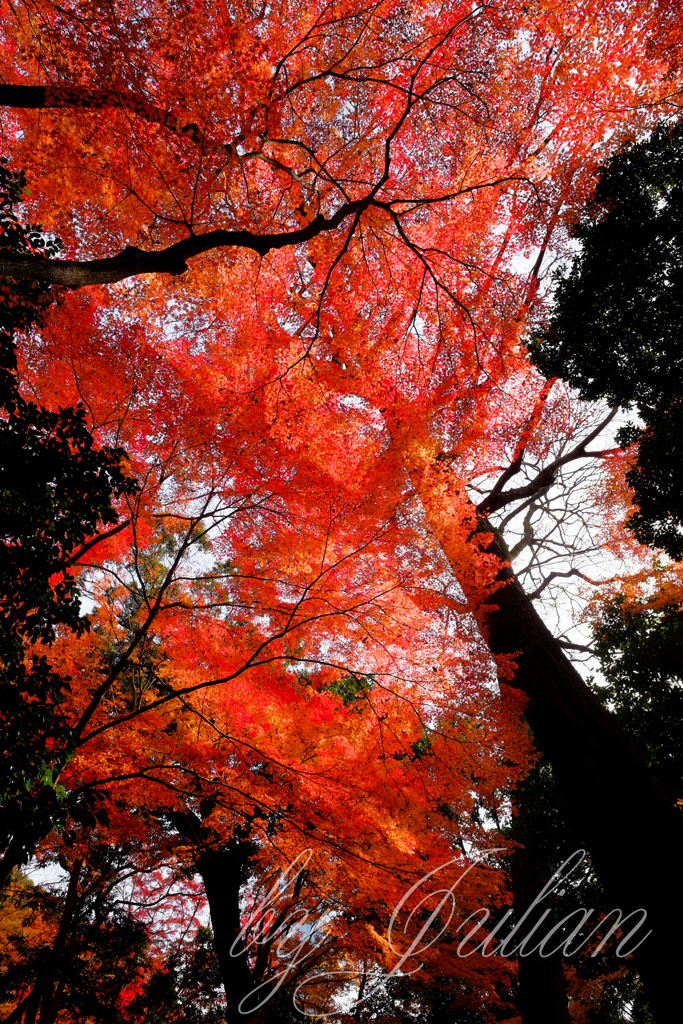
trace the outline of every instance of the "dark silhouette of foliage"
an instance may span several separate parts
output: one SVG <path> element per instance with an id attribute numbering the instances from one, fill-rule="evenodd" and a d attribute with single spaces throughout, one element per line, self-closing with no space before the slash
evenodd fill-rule
<path id="1" fill-rule="evenodd" d="M 674 559 L 683 559 L 683 473 L 681 441 L 683 434 L 683 356 L 680 341 L 683 324 L 683 127 L 661 126 L 650 138 L 615 156 L 603 169 L 595 196 L 573 229 L 582 249 L 567 277 L 558 279 L 555 310 L 548 331 L 532 345 L 532 356 L 547 376 L 561 376 L 579 389 L 582 397 L 636 409 L 645 424 L 644 431 L 629 425 L 618 437 L 624 446 L 640 441 L 637 460 L 626 478 L 635 491 L 636 508 L 628 523 L 639 542 L 662 548 Z"/>
<path id="2" fill-rule="evenodd" d="M 202 927 L 197 932 L 192 942 L 172 950 L 164 962 L 151 973 L 143 989 L 128 1007 L 129 1016 L 134 1020 L 141 1020 L 148 1024 L 169 1024 L 176 1021 L 186 1024 L 220 1024 L 224 1017 L 224 1000 L 222 992 L 219 964 L 213 948 L 213 936 L 210 929 Z"/>
<path id="3" fill-rule="evenodd" d="M 599 696 L 613 711 L 638 744 L 647 761 L 673 801 L 683 801 L 683 612 L 676 606 L 635 611 L 624 606 L 623 600 L 619 598 L 605 610 L 601 622 L 595 631 L 595 648 L 606 682 L 596 688 Z"/>
<path id="4" fill-rule="evenodd" d="M 18 1009 L 11 1015 L 14 1020 L 30 1020 L 43 999 L 40 1019 L 51 1016 L 44 1006 L 50 994 L 46 989 L 53 974 L 59 996 L 57 1005 L 73 1019 L 101 1024 L 123 1024 L 130 1019 L 125 1007 L 126 992 L 139 974 L 150 971 L 148 935 L 143 925 L 118 905 L 106 872 L 98 878 L 96 869 L 86 871 L 85 884 L 74 908 L 69 909 L 69 897 L 29 883 L 18 872 L 3 893 L 1 907 L 14 904 L 16 924 L 4 938 L 0 955 L 0 1000 L 7 1003 L 18 1001 Z M 58 941 L 63 928 L 63 942 Z"/>
<path id="5" fill-rule="evenodd" d="M 0 279 L 0 706 L 0 849 L 14 844 L 2 872 L 5 877 L 13 864 L 23 863 L 40 835 L 65 816 L 55 778 L 73 751 L 72 730 L 59 709 L 70 680 L 53 672 L 46 656 L 29 649 L 34 644 L 50 647 L 60 626 L 80 636 L 89 629 L 89 620 L 81 613 L 77 583 L 69 566 L 74 554 L 102 525 L 111 526 L 119 519 L 112 500 L 135 492 L 137 483 L 123 472 L 125 454 L 121 449 L 96 445 L 82 405 L 53 411 L 23 398 L 18 383 L 14 334 L 41 325 L 47 308 L 58 299 L 59 290 L 39 283 Z M 61 245 L 44 239 L 39 225 L 21 225 L 13 209 L 23 196 L 26 178 L 0 162 L 0 251 L 53 255 Z"/>

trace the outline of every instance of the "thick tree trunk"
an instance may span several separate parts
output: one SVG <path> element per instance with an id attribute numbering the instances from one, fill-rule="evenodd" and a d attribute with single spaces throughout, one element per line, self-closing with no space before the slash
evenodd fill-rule
<path id="1" fill-rule="evenodd" d="M 239 1010 L 240 1003 L 252 990 L 257 983 L 253 980 L 244 945 L 240 937 L 241 917 L 239 900 L 241 888 L 246 879 L 246 869 L 255 847 L 247 840 L 235 839 L 231 847 L 215 844 L 216 838 L 211 829 L 205 828 L 201 819 L 191 811 L 170 813 L 169 817 L 182 837 L 196 848 L 195 866 L 203 881 L 211 918 L 214 949 L 217 957 L 226 999 L 225 1021 L 229 1024 L 244 1024 L 254 1016 L 247 1009 Z"/>
<path id="2" fill-rule="evenodd" d="M 240 918 L 239 895 L 244 878 L 244 872 L 252 846 L 240 843 L 235 850 L 204 850 L 196 859 L 196 867 L 203 880 L 210 911 L 214 940 L 214 947 L 218 960 L 226 996 L 225 1018 L 228 1024 L 243 1024 L 252 1016 L 239 1008 L 240 1002 L 252 991 L 253 984 L 245 950 L 239 936 L 241 927 Z"/>
<path id="3" fill-rule="evenodd" d="M 680 867 L 683 844 L 683 816 L 671 803 L 630 739 L 581 678 L 515 578 L 509 564 L 498 571 L 497 581 L 504 584 L 487 596 L 473 549 L 468 559 L 463 542 L 462 495 L 453 492 L 447 469 L 434 461 L 426 466 L 422 451 L 410 468 L 436 535 L 457 576 L 494 656 L 513 655 L 516 666 L 513 678 L 500 685 L 504 695 L 507 685 L 522 691 L 527 699 L 525 714 L 538 748 L 551 765 L 573 827 L 585 844 L 604 889 L 624 917 L 642 907 L 648 918 L 621 953 L 634 947 L 651 929 L 651 934 L 633 954 L 657 1024 L 668 1024 L 679 997 L 679 930 L 683 915 L 683 884 Z M 483 553 L 495 556 L 505 566 L 504 552 L 494 537 Z M 469 522 L 481 533 L 493 533 L 485 519 L 478 522 L 471 506 Z M 625 925 L 625 936 L 634 928 L 640 916 L 636 915 Z M 586 924 L 586 936 L 594 925 Z"/>
<path id="4" fill-rule="evenodd" d="M 521 1024 L 570 1024 L 566 987 L 561 956 L 543 957 L 537 952 L 532 952 L 528 955 L 518 957 L 517 1007 L 521 1017 Z M 553 926 L 542 921 L 542 916 L 548 906 L 540 903 L 534 907 L 534 903 L 558 865 L 549 865 L 535 855 L 528 846 L 516 852 L 512 860 L 511 875 L 515 921 L 525 920 L 516 937 L 522 942 L 527 935 L 532 941 L 537 934 L 539 939 Z"/>
<path id="5" fill-rule="evenodd" d="M 493 655 L 514 653 L 518 667 L 510 684 L 527 695 L 525 715 L 533 731 L 536 744 L 549 761 L 578 835 L 584 840 L 604 889 L 624 916 L 640 908 L 647 910 L 647 923 L 625 948 L 632 948 L 650 929 L 652 933 L 634 955 L 658 1024 L 669 1021 L 670 1008 L 678 997 L 678 922 L 683 919 L 683 887 L 678 866 L 683 848 L 683 817 L 670 802 L 634 746 L 582 680 L 509 569 L 500 572 L 508 581 L 479 612 Z"/>

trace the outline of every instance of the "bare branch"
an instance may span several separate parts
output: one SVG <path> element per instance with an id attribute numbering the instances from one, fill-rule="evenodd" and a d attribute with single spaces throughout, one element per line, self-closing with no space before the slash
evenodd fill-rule
<path id="1" fill-rule="evenodd" d="M 581 653 L 594 654 L 593 649 L 589 646 L 575 643 L 558 638 L 557 643 L 564 649 L 577 651 Z"/>
<path id="2" fill-rule="evenodd" d="M 579 445 L 567 454 L 555 460 L 549 465 L 543 469 L 526 485 L 506 491 L 501 491 L 497 484 L 486 499 L 477 505 L 477 512 L 481 515 L 489 515 L 513 501 L 532 497 L 547 489 L 554 483 L 558 470 L 569 462 L 586 457 L 586 446 L 592 442 L 611 421 L 618 411 L 618 407 L 612 407 L 609 413 Z M 518 472 L 514 462 L 503 475 L 509 479 L 512 474 Z M 603 453 L 590 453 L 591 457 L 599 457 Z"/>
<path id="3" fill-rule="evenodd" d="M 599 585 L 597 581 L 591 579 L 579 570 L 574 568 L 564 572 L 556 571 L 552 572 L 546 577 L 541 585 L 534 591 L 527 595 L 531 600 L 538 598 L 554 578 L 561 578 L 578 577 L 593 585 Z"/>

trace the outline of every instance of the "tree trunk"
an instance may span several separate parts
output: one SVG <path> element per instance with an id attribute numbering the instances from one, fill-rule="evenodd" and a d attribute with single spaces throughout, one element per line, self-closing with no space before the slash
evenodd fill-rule
<path id="1" fill-rule="evenodd" d="M 239 936 L 241 928 L 239 898 L 244 872 L 251 849 L 250 843 L 242 843 L 232 850 L 203 850 L 196 860 L 196 867 L 203 880 L 210 911 L 214 940 L 214 947 L 218 960 L 226 997 L 225 1021 L 229 1024 L 242 1024 L 250 1019 L 251 1014 L 239 1010 L 240 1001 L 249 994 L 253 987 L 247 956 Z"/>
<path id="2" fill-rule="evenodd" d="M 570 1024 L 565 980 L 561 956 L 543 957 L 537 952 L 518 957 L 517 1007 L 521 1017 L 521 1024 Z M 515 921 L 524 919 L 524 924 L 517 934 L 519 942 L 532 933 L 540 939 L 550 926 L 538 923 L 547 907 L 539 903 L 529 914 L 528 912 L 557 867 L 543 862 L 528 845 L 515 852 L 512 860 L 511 875 Z M 533 931 L 538 924 L 538 933 Z"/>
<path id="3" fill-rule="evenodd" d="M 71 957 L 64 958 L 67 936 L 71 928 L 76 908 L 78 883 L 83 865 L 83 861 L 79 859 L 73 865 L 65 902 L 57 933 L 47 965 L 47 972 L 38 977 L 31 992 L 7 1018 L 5 1024 L 13 1024 L 23 1018 L 25 1024 L 34 1024 L 40 1009 L 40 1024 L 53 1024 L 59 1008 L 59 999 L 55 998 L 54 989 L 60 972 L 64 975 L 68 974 L 71 962 Z"/>
<path id="4" fill-rule="evenodd" d="M 671 1009 L 679 1001 L 679 923 L 683 918 L 683 886 L 678 867 L 683 849 L 683 816 L 668 799 L 634 745 L 582 679 L 516 579 L 486 519 L 477 519 L 473 505 L 463 513 L 463 494 L 455 492 L 448 468 L 421 453 L 410 468 L 414 480 L 419 475 L 419 492 L 436 535 L 464 591 L 493 655 L 513 655 L 516 666 L 513 677 L 500 685 L 504 697 L 508 685 L 521 691 L 527 699 L 525 713 L 537 746 L 551 766 L 571 822 L 589 852 L 596 871 L 611 901 L 624 917 L 642 907 L 648 918 L 622 952 L 632 948 L 651 930 L 650 934 L 634 955 L 657 1024 L 669 1024 Z M 479 533 L 490 533 L 492 538 L 482 553 L 500 560 L 496 581 L 504 585 L 488 595 L 470 533 L 470 544 L 463 544 L 465 520 Z M 625 926 L 627 936 L 639 919 L 637 915 Z"/>
<path id="5" fill-rule="evenodd" d="M 229 1024 L 245 1024 L 253 1015 L 239 1009 L 240 1002 L 251 992 L 255 985 L 241 938 L 240 890 L 245 880 L 247 866 L 254 851 L 254 845 L 246 839 L 234 838 L 230 846 L 216 844 L 216 836 L 193 811 L 170 811 L 169 818 L 182 837 L 195 847 L 195 867 L 202 878 L 210 912 L 213 935 L 213 945 L 217 957 L 226 999 L 225 1021 Z"/>
<path id="6" fill-rule="evenodd" d="M 0 860 L 0 890 L 5 888 L 8 884 L 11 878 L 13 871 L 24 861 L 24 849 L 17 836 L 13 836 L 4 854 Z"/>

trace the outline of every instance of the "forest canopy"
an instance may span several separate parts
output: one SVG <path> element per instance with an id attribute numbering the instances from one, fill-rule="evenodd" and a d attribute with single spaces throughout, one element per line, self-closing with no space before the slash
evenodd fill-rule
<path id="1" fill-rule="evenodd" d="M 13 0 L 0 11 L 0 387 L 0 676 L 2 755 L 0 1005 L 11 1024 L 142 1024 L 302 1020 L 538 1024 L 665 1020 L 678 993 L 676 924 L 683 900 L 677 853 L 683 834 L 676 656 L 681 598 L 679 405 L 681 18 L 674 0 L 535 0 L 531 3 L 207 3 L 202 0 Z M 556 872 L 564 862 L 573 872 L 561 892 Z"/>

